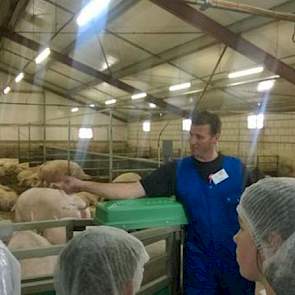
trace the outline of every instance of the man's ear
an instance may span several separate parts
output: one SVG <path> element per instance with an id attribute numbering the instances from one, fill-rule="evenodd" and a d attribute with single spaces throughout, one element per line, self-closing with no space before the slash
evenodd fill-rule
<path id="1" fill-rule="evenodd" d="M 221 134 L 219 133 L 216 134 L 212 137 L 216 140 L 214 140 L 215 142 L 213 143 L 218 143 L 219 139 Z"/>

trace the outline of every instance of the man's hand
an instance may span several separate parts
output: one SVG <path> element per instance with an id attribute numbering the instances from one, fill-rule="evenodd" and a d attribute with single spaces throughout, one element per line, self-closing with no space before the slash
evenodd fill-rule
<path id="1" fill-rule="evenodd" d="M 143 187 L 140 182 L 126 183 L 102 183 L 90 181 L 83 181 L 74 177 L 69 176 L 65 176 L 58 182 L 52 183 L 51 187 L 62 190 L 69 194 L 84 191 L 82 192 L 87 192 L 98 195 L 106 199 L 129 199 L 142 197 L 146 195 L 145 191 Z"/>
<path id="2" fill-rule="evenodd" d="M 64 191 L 68 194 L 70 194 L 82 191 L 83 189 L 82 190 L 84 182 L 84 181 L 81 180 L 77 178 L 70 176 L 65 176 L 58 182 L 52 183 L 51 186 L 53 188 L 59 189 Z"/>

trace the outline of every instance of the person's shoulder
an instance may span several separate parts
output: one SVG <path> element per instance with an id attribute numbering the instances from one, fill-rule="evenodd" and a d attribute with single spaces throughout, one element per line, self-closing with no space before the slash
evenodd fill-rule
<path id="1" fill-rule="evenodd" d="M 184 161 L 188 159 L 192 159 L 194 157 L 190 156 L 184 156 L 186 157 L 182 157 L 175 160 L 173 161 Z"/>
<path id="2" fill-rule="evenodd" d="M 221 159 L 223 159 L 225 161 L 230 161 L 231 163 L 235 163 L 240 165 L 244 167 L 245 167 L 245 165 L 242 160 L 238 157 L 229 155 L 220 154 Z"/>
<path id="3" fill-rule="evenodd" d="M 178 161 L 178 159 L 174 159 L 176 160 L 171 160 L 167 162 L 162 164 L 160 167 L 167 167 L 176 166 Z"/>
<path id="4" fill-rule="evenodd" d="M 235 156 L 221 154 L 219 156 L 225 159 L 228 159 L 236 161 L 242 162 L 240 158 Z"/>
<path id="5" fill-rule="evenodd" d="M 185 156 L 187 157 L 182 157 L 178 159 L 175 160 L 176 163 L 186 161 L 190 161 L 194 159 L 192 156 Z"/>
<path id="6" fill-rule="evenodd" d="M 176 166 L 190 164 L 195 164 L 196 160 L 191 156 L 187 156 L 185 157 L 180 158 L 174 161 L 175 165 Z"/>

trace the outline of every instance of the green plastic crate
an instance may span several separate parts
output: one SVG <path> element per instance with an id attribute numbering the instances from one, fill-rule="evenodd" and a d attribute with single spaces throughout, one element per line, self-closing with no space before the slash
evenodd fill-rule
<path id="1" fill-rule="evenodd" d="M 187 224 L 187 220 L 185 212 L 182 205 L 173 198 L 171 197 L 146 197 L 148 198 L 143 198 L 128 200 L 110 201 L 99 203 L 97 203 L 94 221 L 96 224 L 113 226 L 125 229 L 125 230 L 136 229 L 141 229 L 155 227 L 164 227 L 176 225 Z"/>
<path id="2" fill-rule="evenodd" d="M 154 295 L 170 295 L 170 292 L 168 287 L 166 288 L 165 288 L 153 294 Z"/>

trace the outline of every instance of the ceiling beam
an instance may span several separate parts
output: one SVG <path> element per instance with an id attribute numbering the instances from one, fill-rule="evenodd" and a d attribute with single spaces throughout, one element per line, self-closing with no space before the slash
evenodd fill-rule
<path id="1" fill-rule="evenodd" d="M 79 46 L 79 44 L 85 44 L 85 41 L 91 36 L 92 38 L 93 34 L 96 34 L 105 28 L 99 27 L 90 27 L 85 30 L 82 30 L 82 33 L 78 32 L 77 36 L 74 41 L 71 42 L 68 46 L 64 48 L 62 52 L 66 54 L 69 54 L 73 49 L 77 49 Z M 108 13 L 107 17 L 108 23 L 110 23 L 114 20 L 115 20 L 127 11 L 136 4 L 140 2 L 142 0 L 133 1 L 135 0 L 125 0 L 123 1 L 122 1 L 118 4 Z M 79 39 L 79 41 L 77 44 L 77 39 Z"/>
<path id="2" fill-rule="evenodd" d="M 151 51 L 136 44 L 120 36 L 120 34 L 113 33 L 106 29 L 106 33 L 107 32 L 136 48 L 144 51 L 152 56 L 142 62 L 136 63 L 129 66 L 122 71 L 113 75 L 117 78 L 121 78 L 126 75 L 126 70 L 138 72 L 139 70 L 148 68 L 150 67 L 149 62 L 163 63 L 165 61 L 170 65 L 188 74 L 193 78 L 198 79 L 206 83 L 206 79 L 198 76 L 182 68 L 178 65 L 169 60 L 170 55 L 177 47 L 177 57 L 179 57 L 179 47 L 181 47 L 188 52 L 191 52 L 192 48 L 199 49 L 203 48 L 206 44 L 206 41 L 210 42 L 218 43 L 218 41 L 207 34 L 197 39 L 199 40 L 194 39 L 194 42 L 190 41 L 175 47 L 169 50 L 170 54 L 166 51 L 163 53 L 155 54 Z M 257 27 L 268 22 L 268 23 L 273 21 L 269 20 L 265 20 L 264 18 L 259 18 L 255 17 L 248 17 L 235 23 L 231 25 L 232 29 L 239 30 L 243 30 Z M 99 82 L 95 79 L 88 82 L 73 88 L 68 93 L 76 93 L 88 88 L 96 86 Z M 291 3 L 289 2 L 279 6 L 281 8 L 288 9 L 292 8 Z M 116 66 L 112 66 L 112 72 L 115 70 Z M 294 10 L 295 10 L 295 3 L 292 1 Z M 239 100 L 244 103 L 239 97 L 235 97 Z M 278 10 L 278 5 L 273 8 Z M 183 51 L 180 56 L 185 55 Z M 215 80 L 214 83 L 209 84 L 214 86 Z M 226 90 L 220 90 L 226 93 Z M 230 95 L 236 96 L 231 93 Z M 134 69 L 134 64 L 136 66 Z"/>
<path id="3" fill-rule="evenodd" d="M 85 102 L 86 100 L 88 104 L 93 103 L 97 106 L 97 110 L 102 111 L 100 110 L 105 109 L 105 104 L 102 104 L 94 100 L 91 101 L 89 98 L 79 94 L 72 94 L 58 85 L 55 84 L 48 81 L 46 81 L 46 85 L 50 87 L 50 89 L 53 89 L 49 86 L 51 86 L 54 88 L 59 88 L 62 93 L 63 93 L 63 97 L 72 99 L 79 99 L 79 95 L 82 100 L 83 98 L 83 103 L 87 103 Z M 36 79 L 40 81 L 40 83 L 42 83 L 44 75 L 44 73 L 48 70 L 58 74 L 68 79 L 73 79 L 67 75 L 58 71 L 54 69 L 47 69 L 47 65 L 48 64 L 46 64 L 35 72 L 34 76 L 34 80 Z M 6 48 L 1 50 L 8 52 L 11 56 L 10 58 L 16 57 L 25 59 L 27 61 L 27 65 L 32 61 L 20 54 Z M 2 64 L 9 69 L 12 68 L 14 71 L 14 77 L 19 71 L 19 69 L 15 68 L 10 65 L 0 61 L 0 65 Z M 117 115 L 117 119 L 121 119 L 126 122 L 124 114 L 117 112 L 116 111 L 115 116 Z M 25 75 L 29 74 L 25 72 L 25 66 L 23 70 L 25 74 Z M 75 82 L 77 80 L 74 79 Z M 81 83 L 81 81 L 78 81 L 79 82 Z"/>
<path id="4" fill-rule="evenodd" d="M 91 37 L 93 37 L 93 34 L 98 34 L 101 30 L 105 29 L 103 27 L 99 26 L 99 24 L 95 26 L 95 29 L 91 26 L 85 29 L 80 32 L 78 29 L 77 35 L 73 41 L 68 45 L 60 51 L 65 55 L 69 55 L 72 51 L 73 50 L 78 48 L 83 44 Z M 142 0 L 137 0 L 137 2 L 133 0 L 124 0 L 115 6 L 107 15 L 108 22 L 112 22 L 112 21 L 117 19 L 118 17 L 129 9 L 136 3 Z M 44 0 L 44 1 L 49 3 L 68 13 L 72 14 L 73 19 L 75 16 L 75 12 L 68 9 L 56 3 L 53 3 L 52 0 Z M 54 60 L 52 60 L 48 62 L 47 67 L 52 66 L 50 65 L 54 64 Z M 79 42 L 77 42 L 77 39 L 79 39 Z"/>
<path id="5" fill-rule="evenodd" d="M 22 18 L 25 13 L 27 7 L 30 1 L 31 0 L 19 0 L 17 3 L 17 4 L 10 19 L 8 24 L 8 28 L 12 29 L 16 26 L 18 21 Z"/>
<path id="6" fill-rule="evenodd" d="M 17 5 L 17 1 L 15 0 L 1 0 L 1 3 L 0 8 L 1 6 L 0 13 L 0 25 L 4 25 L 7 26 L 12 16 Z"/>
<path id="7" fill-rule="evenodd" d="M 277 20 L 295 22 L 295 15 L 291 13 L 287 13 L 278 11 L 274 11 L 270 9 L 267 9 L 251 5 L 221 0 L 215 1 L 217 0 L 201 0 L 204 1 L 200 3 L 198 1 L 194 2 L 195 1 L 185 1 L 188 3 L 195 5 L 195 4 L 200 5 L 202 10 L 205 10 L 209 8 L 215 8 L 223 10 L 225 10 L 253 15 L 259 15 L 265 17 L 269 17 Z"/>
<path id="8" fill-rule="evenodd" d="M 80 32 L 78 30 L 77 35 L 73 41 L 60 51 L 65 55 L 69 55 L 74 49 L 77 49 L 89 39 L 93 37 L 93 35 L 97 35 L 101 31 L 105 29 L 100 26 L 92 26 Z M 112 10 L 108 12 L 107 18 L 109 23 L 115 20 L 132 7 L 136 4 L 140 2 L 141 0 L 136 1 L 132 0 L 124 0 L 115 6 Z M 84 89 L 91 87 L 89 85 L 93 86 L 97 85 L 100 81 L 96 80 L 89 81 L 78 86 L 68 91 L 70 94 L 79 92 Z M 75 13 L 66 8 L 62 7 L 58 4 L 52 2 L 52 0 L 43 0 L 69 13 L 74 17 Z M 56 62 L 54 60 L 50 60 L 46 66 L 48 68 Z M 79 42 L 76 41 L 79 40 Z"/>
<path id="9" fill-rule="evenodd" d="M 198 10 L 191 7 L 183 1 L 157 0 L 150 0 L 150 1 L 173 14 L 187 23 L 210 34 L 212 36 L 219 41 L 225 44 L 251 60 L 259 64 L 263 64 L 269 71 L 279 75 L 283 78 L 292 83 L 295 84 L 295 69 L 289 66 L 257 46 L 235 33 L 231 31 L 205 15 Z"/>
<path id="10" fill-rule="evenodd" d="M 99 71 L 68 56 L 60 53 L 52 49 L 50 57 L 61 63 L 73 68 L 83 73 L 105 82 L 124 91 L 128 93 L 133 94 L 137 92 L 141 92 L 141 90 L 135 88 L 109 75 Z M 9 31 L 8 28 L 0 27 L 0 36 L 8 39 L 23 46 L 28 48 L 37 52 L 44 48 L 45 46 L 14 32 Z M 160 108 L 165 110 L 176 114 L 182 117 L 188 115 L 188 113 L 179 108 L 169 104 L 162 100 L 155 97 L 151 95 L 147 95 L 144 101 L 151 102 L 155 104 Z"/>
<path id="11" fill-rule="evenodd" d="M 0 19 L 0 25 L 3 26 L 8 27 L 13 30 L 15 26 L 16 26 L 17 22 L 22 16 L 30 0 L 18 0 L 20 1 L 14 0 L 1 0 Z"/>
<path id="12" fill-rule="evenodd" d="M 162 64 L 207 48 L 215 45 L 219 43 L 218 41 L 211 36 L 206 34 L 182 44 L 161 52 L 157 54 L 157 57 L 153 56 L 145 59 L 139 62 L 129 65 L 123 68 L 117 68 L 115 64 L 112 68 L 114 76 L 119 79 L 126 76 L 135 74 L 139 72 Z M 228 26 L 228 29 L 236 33 L 242 33 L 259 28 L 273 22 L 273 20 L 267 18 L 256 16 L 251 16 L 234 23 Z M 291 0 L 277 6 L 272 7 L 272 10 L 288 11 L 295 11 L 295 1 Z"/>

